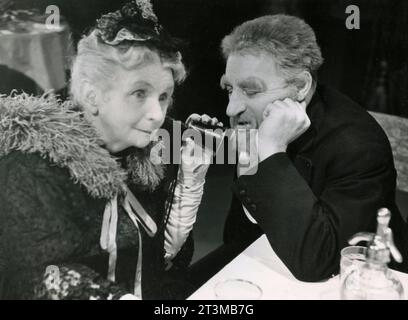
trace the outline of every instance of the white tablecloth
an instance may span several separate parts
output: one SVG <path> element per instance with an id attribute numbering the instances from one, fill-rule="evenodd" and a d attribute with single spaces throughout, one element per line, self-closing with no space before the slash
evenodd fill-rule
<path id="1" fill-rule="evenodd" d="M 323 282 L 312 283 L 299 281 L 294 277 L 275 253 L 271 247 L 265 235 L 263 235 L 227 265 L 219 272 L 192 295 L 189 298 L 189 300 L 216 300 L 214 289 L 215 285 L 221 281 L 238 278 L 249 281 L 259 286 L 263 292 L 261 300 L 273 300 L 277 299 L 282 300 L 331 300 L 340 298 L 340 281 L 338 276 L 332 278 Z M 403 284 L 406 300 L 408 297 L 408 274 L 392 271 L 396 273 Z M 242 299 L 246 299 L 243 295 Z"/>

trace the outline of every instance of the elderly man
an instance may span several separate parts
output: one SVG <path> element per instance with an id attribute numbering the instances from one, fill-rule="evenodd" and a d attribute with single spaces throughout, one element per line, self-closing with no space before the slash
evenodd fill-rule
<path id="1" fill-rule="evenodd" d="M 316 73 L 323 61 L 313 30 L 302 20 L 296 17 L 284 15 L 266 16 L 244 23 L 223 39 L 222 48 L 226 61 L 226 70 L 221 80 L 221 86 L 229 93 L 229 103 L 226 111 L 233 128 L 249 128 L 258 130 L 259 163 L 257 172 L 252 175 L 240 175 L 238 170 L 237 178 L 232 185 L 233 199 L 224 232 L 224 246 L 193 267 L 196 275 L 209 269 L 204 266 L 212 266 L 214 271 L 265 232 L 274 250 L 296 278 L 305 281 L 319 281 L 337 273 L 339 268 L 340 250 L 348 245 L 347 241 L 354 234 L 361 231 L 375 232 L 377 208 L 386 207 L 392 211 L 391 227 L 394 232 L 394 240 L 404 257 L 404 264 L 391 266 L 408 271 L 408 229 L 395 204 L 395 189 L 396 177 L 390 145 L 383 131 L 365 110 L 345 96 L 335 90 L 319 85 L 316 80 Z"/>

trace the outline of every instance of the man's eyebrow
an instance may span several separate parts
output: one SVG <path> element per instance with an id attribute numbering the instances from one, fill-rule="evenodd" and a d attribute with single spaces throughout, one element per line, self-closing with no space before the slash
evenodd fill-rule
<path id="1" fill-rule="evenodd" d="M 265 82 L 258 78 L 253 77 L 249 77 L 239 82 L 239 86 L 242 88 L 254 88 L 262 90 L 266 90 L 267 88 Z"/>
<path id="2" fill-rule="evenodd" d="M 227 85 L 231 85 L 230 84 L 227 78 L 226 77 L 225 73 L 224 76 L 223 74 L 220 80 L 220 87 L 223 88 Z"/>

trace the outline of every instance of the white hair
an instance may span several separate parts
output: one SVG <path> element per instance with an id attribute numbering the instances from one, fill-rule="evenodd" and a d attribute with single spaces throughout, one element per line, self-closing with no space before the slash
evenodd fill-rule
<path id="1" fill-rule="evenodd" d="M 313 30 L 305 21 L 297 17 L 293 16 L 279 14 L 260 17 L 246 22 L 238 26 L 228 35 L 222 41 L 222 51 L 226 59 L 233 53 L 258 55 L 264 53 L 270 54 L 276 61 L 280 72 L 289 82 L 298 83 L 296 76 L 303 70 L 309 71 L 315 79 L 317 71 L 323 62 L 323 58 Z"/>
<path id="2" fill-rule="evenodd" d="M 156 61 L 159 58 L 164 68 L 168 68 L 172 71 L 174 80 L 177 84 L 183 82 L 186 76 L 186 72 L 180 52 L 174 53 L 164 52 L 151 46 L 135 43 L 125 45 L 111 46 L 106 44 L 100 40 L 94 31 L 80 40 L 78 44 L 78 52 L 72 63 L 70 89 L 72 100 L 80 106 L 83 105 L 84 99 L 81 95 L 81 88 L 85 80 L 93 84 L 104 90 L 108 89 L 116 68 L 119 66 L 126 70 L 131 70 Z"/>

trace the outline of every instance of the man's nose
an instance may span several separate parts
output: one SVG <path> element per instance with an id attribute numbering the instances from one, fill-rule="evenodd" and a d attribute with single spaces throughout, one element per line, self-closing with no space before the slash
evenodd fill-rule
<path id="1" fill-rule="evenodd" d="M 246 110 L 245 104 L 242 100 L 237 97 L 235 93 L 232 93 L 230 97 L 226 112 L 227 116 L 232 117 L 236 116 L 240 114 Z"/>
<path id="2" fill-rule="evenodd" d="M 150 121 L 155 122 L 160 122 L 160 123 L 164 120 L 165 114 L 165 110 L 163 110 L 161 105 L 158 99 L 152 98 L 148 106 L 147 115 L 147 117 Z"/>

